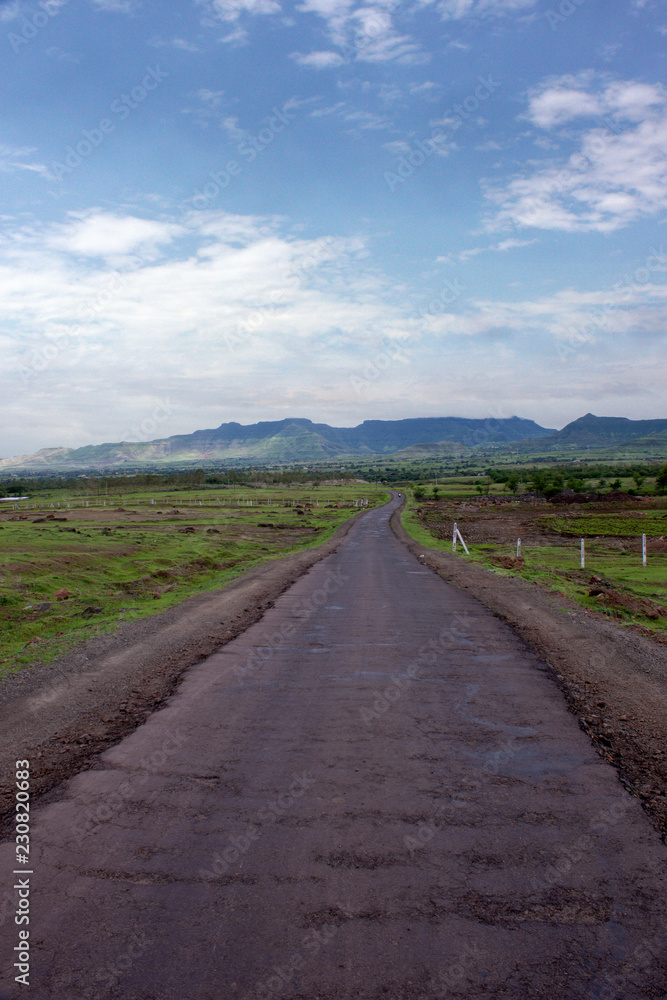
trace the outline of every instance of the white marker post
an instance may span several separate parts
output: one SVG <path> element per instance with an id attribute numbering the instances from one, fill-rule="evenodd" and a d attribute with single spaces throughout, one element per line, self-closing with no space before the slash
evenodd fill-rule
<path id="1" fill-rule="evenodd" d="M 647 551 L 646 538 L 646 534 L 642 534 L 642 564 L 645 568 L 647 564 Z"/>
<path id="2" fill-rule="evenodd" d="M 580 563 L 581 569 L 585 569 L 585 545 L 583 537 L 580 542 Z"/>
<path id="3" fill-rule="evenodd" d="M 452 548 L 452 552 L 455 553 L 456 551 L 457 534 L 458 532 L 457 524 L 455 521 L 453 525 Z"/>
<path id="4" fill-rule="evenodd" d="M 457 527 L 456 532 L 457 536 L 463 547 L 467 555 L 469 555 L 469 552 L 465 543 L 458 528 Z"/>
<path id="5" fill-rule="evenodd" d="M 516 557 L 520 559 L 521 549 L 521 539 L 517 537 Z"/>

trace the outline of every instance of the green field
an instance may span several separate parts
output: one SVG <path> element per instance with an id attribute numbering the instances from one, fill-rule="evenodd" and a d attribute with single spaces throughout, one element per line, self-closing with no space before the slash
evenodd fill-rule
<path id="1" fill-rule="evenodd" d="M 586 514 L 535 516 L 534 523 L 546 531 L 540 543 L 520 548 L 524 564 L 504 567 L 497 563 L 498 558 L 514 559 L 517 545 L 500 542 L 476 543 L 467 538 L 469 556 L 457 545 L 457 556 L 479 564 L 500 575 L 519 576 L 528 581 L 540 584 L 555 593 L 572 599 L 582 606 L 614 618 L 620 625 L 638 625 L 656 634 L 667 635 L 667 547 L 661 538 L 667 531 L 667 509 L 642 512 Z M 422 523 L 423 511 L 412 498 L 402 514 L 402 523 L 411 536 L 425 547 L 452 552 L 451 522 L 456 519 L 456 505 L 449 506 L 436 528 L 442 537 L 438 537 Z M 571 544 L 549 544 L 548 534 L 554 531 L 573 536 Z M 649 540 L 647 566 L 642 566 L 640 537 L 643 532 Z M 585 538 L 585 568 L 581 570 L 579 540 Z M 503 518 L 507 511 L 500 510 L 484 514 Z M 530 511 L 520 511 L 524 521 L 530 517 Z M 588 593 L 597 589 L 603 590 L 602 597 Z M 467 531 L 461 522 L 464 537 Z"/>
<path id="2" fill-rule="evenodd" d="M 652 511 L 632 514 L 580 514 L 568 517 L 549 516 L 540 519 L 540 523 L 552 530 L 585 538 L 602 536 L 635 537 L 645 534 L 651 537 L 660 537 L 667 534 L 667 512 Z"/>
<path id="3" fill-rule="evenodd" d="M 342 522 L 359 511 L 361 498 L 371 507 L 388 500 L 387 492 L 364 484 L 311 487 L 174 491 L 135 491 L 113 499 L 98 497 L 84 498 L 62 491 L 39 495 L 38 504 L 22 502 L 0 512 L 0 675 L 34 662 L 52 659 L 90 636 L 114 630 L 120 623 L 155 614 L 198 593 L 215 590 L 257 564 L 326 542 Z M 69 597 L 60 601 L 55 595 L 63 588 Z"/>

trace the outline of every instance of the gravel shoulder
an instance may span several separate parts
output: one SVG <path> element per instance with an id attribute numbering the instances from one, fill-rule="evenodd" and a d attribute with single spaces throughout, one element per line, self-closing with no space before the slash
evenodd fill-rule
<path id="1" fill-rule="evenodd" d="M 425 547 L 410 536 L 400 522 L 400 510 L 395 512 L 390 523 L 396 536 L 449 583 L 468 591 L 499 617 L 510 624 L 532 650 L 550 665 L 557 681 L 582 729 L 589 734 L 599 754 L 615 766 L 621 781 L 631 794 L 639 798 L 654 825 L 667 837 L 667 646 L 648 637 L 607 621 L 569 601 L 523 579 L 499 575 L 466 561 L 465 557 Z"/>
<path id="2" fill-rule="evenodd" d="M 163 613 L 122 626 L 114 633 L 92 639 L 61 659 L 10 675 L 0 683 L 0 837 L 7 832 L 13 815 L 14 761 L 26 758 L 31 760 L 31 787 L 33 798 L 45 794 L 69 777 L 93 766 L 99 755 L 135 729 L 172 694 L 185 670 L 207 657 L 259 620 L 277 597 L 314 564 L 335 550 L 362 512 L 345 521 L 327 543 L 259 566 L 220 590 L 197 596 Z"/>

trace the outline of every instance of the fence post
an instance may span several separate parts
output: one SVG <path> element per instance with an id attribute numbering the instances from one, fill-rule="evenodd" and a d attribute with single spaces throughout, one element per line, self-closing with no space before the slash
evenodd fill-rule
<path id="1" fill-rule="evenodd" d="M 521 553 L 521 539 L 517 537 L 516 557 L 519 558 Z"/>
<path id="2" fill-rule="evenodd" d="M 580 541 L 580 565 L 581 569 L 585 569 L 585 545 L 583 537 Z"/>
<path id="3" fill-rule="evenodd" d="M 642 565 L 645 567 L 647 564 L 647 551 L 646 538 L 646 534 L 642 534 Z"/>
<path id="4" fill-rule="evenodd" d="M 456 551 L 457 533 L 458 531 L 456 522 L 455 521 L 453 527 L 452 548 L 452 552 L 455 553 Z"/>
<path id="5" fill-rule="evenodd" d="M 468 550 L 465 542 L 458 528 L 457 527 L 456 532 L 457 536 L 463 547 L 467 555 L 469 555 L 469 551 Z"/>

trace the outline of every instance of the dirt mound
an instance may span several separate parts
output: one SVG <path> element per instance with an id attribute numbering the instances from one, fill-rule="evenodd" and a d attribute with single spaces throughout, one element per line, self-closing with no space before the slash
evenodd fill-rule
<path id="1" fill-rule="evenodd" d="M 492 557 L 491 561 L 495 564 L 508 569 L 521 569 L 525 567 L 525 559 L 522 557 L 515 557 L 509 556 L 497 555 Z"/>
<path id="2" fill-rule="evenodd" d="M 631 495 L 623 491 L 617 490 L 613 490 L 608 493 L 603 495 L 601 499 L 605 502 L 632 502 L 637 500 L 637 497 Z"/>
<path id="3" fill-rule="evenodd" d="M 598 585 L 589 591 L 589 596 L 595 596 L 600 603 L 612 608 L 620 608 L 632 614 L 642 615 L 654 620 L 661 618 L 667 618 L 667 610 L 661 606 L 656 605 L 645 598 L 635 598 L 621 593 L 613 588 L 603 588 Z"/>
<path id="4" fill-rule="evenodd" d="M 601 495 L 597 493 L 576 493 L 570 490 L 566 490 L 548 499 L 550 503 L 559 504 L 579 504 L 597 502 L 601 499 Z"/>

